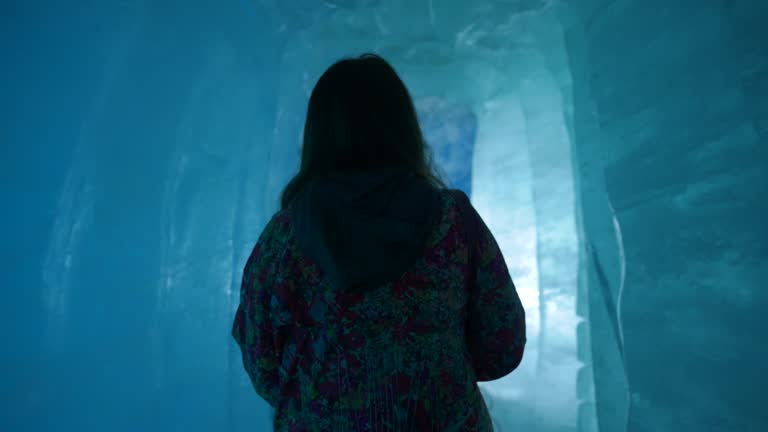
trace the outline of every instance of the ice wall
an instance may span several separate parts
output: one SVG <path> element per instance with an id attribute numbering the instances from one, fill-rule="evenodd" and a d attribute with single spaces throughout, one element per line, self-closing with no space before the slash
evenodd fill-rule
<path id="1" fill-rule="evenodd" d="M 621 1 L 583 1 L 563 13 L 573 78 L 574 112 L 573 129 L 585 241 L 593 250 L 586 253 L 583 269 L 589 282 L 591 333 L 595 367 L 595 384 L 601 430 L 658 431 L 766 430 L 768 423 L 764 410 L 763 381 L 766 344 L 762 343 L 765 326 L 763 316 L 768 297 L 761 287 L 768 268 L 766 193 L 768 189 L 767 127 L 768 57 L 765 50 L 767 9 L 765 2 Z M 619 344 L 611 321 L 618 319 Z M 626 367 L 621 367 L 622 348 Z M 608 305 L 607 314 L 598 305 Z"/>
<path id="2" fill-rule="evenodd" d="M 265 204 L 275 198 L 265 194 L 271 147 L 266 144 L 274 130 L 277 69 L 281 40 L 273 19 L 247 3 L 104 2 L 3 2 L 0 15 L 4 58 L 2 73 L 3 99 L 3 224 L 2 319 L 4 332 L 0 429 L 8 431 L 89 430 L 232 430 L 265 426 L 266 409 L 251 390 L 243 388 L 237 349 L 231 346 L 228 333 L 239 286 L 239 270 L 266 219 Z"/>

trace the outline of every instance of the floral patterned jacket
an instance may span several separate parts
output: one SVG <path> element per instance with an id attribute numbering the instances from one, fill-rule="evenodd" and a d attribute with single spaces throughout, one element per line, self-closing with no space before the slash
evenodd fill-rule
<path id="1" fill-rule="evenodd" d="M 365 293 L 338 292 L 326 281 L 317 265 L 296 248 L 292 230 L 290 208 L 276 213 L 265 227 L 244 268 L 240 302 L 231 332 L 242 351 L 243 363 L 257 393 L 275 408 L 274 429 L 281 431 L 491 431 L 491 420 L 476 382 L 499 379 L 514 370 L 522 359 L 525 342 L 525 314 L 502 254 L 494 238 L 463 193 L 458 196 L 442 190 L 440 194 L 441 216 L 424 248 L 424 255 L 398 279 Z M 465 223 L 476 223 L 476 238 L 470 248 Z M 474 221 L 467 221 L 459 206 L 467 206 Z"/>

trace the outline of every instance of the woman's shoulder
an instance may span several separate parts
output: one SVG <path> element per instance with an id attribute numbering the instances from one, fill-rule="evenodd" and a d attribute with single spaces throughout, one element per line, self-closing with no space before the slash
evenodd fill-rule
<path id="1" fill-rule="evenodd" d="M 290 218 L 289 213 L 285 210 L 278 210 L 271 216 L 264 226 L 259 237 L 258 243 L 263 248 L 278 248 L 283 244 L 290 229 Z"/>

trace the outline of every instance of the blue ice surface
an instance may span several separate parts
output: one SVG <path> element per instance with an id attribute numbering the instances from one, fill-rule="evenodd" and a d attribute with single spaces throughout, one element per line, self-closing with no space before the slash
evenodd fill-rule
<path id="1" fill-rule="evenodd" d="M 497 238 L 527 310 L 529 342 L 519 371 L 481 387 L 497 431 L 768 431 L 764 392 L 764 312 L 768 306 L 767 206 L 768 186 L 768 56 L 765 47 L 768 6 L 760 2 L 628 1 L 542 2 L 386 2 L 371 0 L 188 2 L 59 2 L 40 0 L 0 4 L 0 31 L 3 62 L 0 71 L 0 199 L 1 203 L 0 324 L 5 339 L 0 358 L 0 431 L 211 431 L 270 430 L 270 408 L 252 390 L 229 330 L 239 295 L 240 270 L 263 226 L 276 209 L 280 189 L 295 172 L 308 93 L 324 68 L 340 57 L 374 50 L 393 62 L 412 92 L 426 139 L 448 184 L 467 192 Z"/>

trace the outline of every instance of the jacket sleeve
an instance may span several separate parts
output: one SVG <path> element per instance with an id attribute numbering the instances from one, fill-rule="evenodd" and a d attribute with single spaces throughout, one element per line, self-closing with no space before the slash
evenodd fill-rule
<path id="1" fill-rule="evenodd" d="M 502 253 L 494 237 L 473 207 L 471 211 L 476 236 L 474 248 L 474 283 L 470 285 L 467 320 L 467 343 L 472 359 L 477 381 L 489 381 L 501 378 L 516 369 L 522 360 L 526 338 L 525 312 L 515 288 Z"/>
<path id="2" fill-rule="evenodd" d="M 236 312 L 231 333 L 241 349 L 243 364 L 256 392 L 273 407 L 277 407 L 279 400 L 279 354 L 275 348 L 269 310 L 272 283 L 274 279 L 273 272 L 279 252 L 276 238 L 274 218 L 266 226 L 248 259 L 243 271 L 239 306 Z"/>

